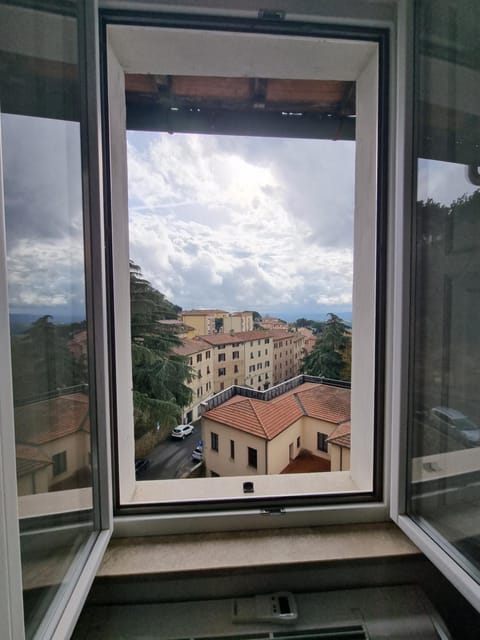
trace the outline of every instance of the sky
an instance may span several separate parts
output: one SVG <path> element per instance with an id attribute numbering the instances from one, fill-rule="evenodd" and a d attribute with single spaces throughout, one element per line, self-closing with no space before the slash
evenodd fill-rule
<path id="1" fill-rule="evenodd" d="M 344 142 L 273 139 L 128 132 L 128 146 L 131 255 L 154 286 L 183 308 L 218 307 L 227 310 L 251 309 L 289 319 L 351 309 L 354 143 Z M 1 115 L 1 126 L 10 313 L 85 318 L 85 287 L 79 123 L 6 114 Z M 418 199 L 431 198 L 446 205 L 476 189 L 465 178 L 465 167 L 451 163 L 419 160 Z"/>
<path id="2" fill-rule="evenodd" d="M 352 281 L 352 257 L 355 145 L 351 142 L 208 135 L 128 132 L 128 153 L 130 230 L 130 254 L 148 279 L 171 300 L 184 308 L 220 308 L 228 311 L 254 309 L 263 314 L 278 313 L 296 318 L 309 313 L 351 309 Z"/>

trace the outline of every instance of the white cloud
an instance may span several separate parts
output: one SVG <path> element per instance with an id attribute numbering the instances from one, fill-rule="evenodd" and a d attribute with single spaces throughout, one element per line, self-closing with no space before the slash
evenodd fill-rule
<path id="1" fill-rule="evenodd" d="M 352 255 L 351 243 L 353 212 L 353 146 L 334 149 L 336 143 L 253 138 L 129 133 L 130 257 L 141 266 L 146 277 L 173 301 L 184 307 L 214 306 L 228 309 L 269 307 L 273 305 L 312 304 L 347 304 L 351 301 Z"/>

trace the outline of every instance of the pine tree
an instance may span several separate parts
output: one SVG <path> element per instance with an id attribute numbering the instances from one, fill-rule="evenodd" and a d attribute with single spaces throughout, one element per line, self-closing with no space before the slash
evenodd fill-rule
<path id="1" fill-rule="evenodd" d="M 185 357 L 175 354 L 174 348 L 180 344 L 179 338 L 168 328 L 159 321 L 166 319 L 175 319 L 180 309 L 169 301 L 144 278 L 139 266 L 131 262 L 130 269 L 131 323 L 133 389 L 136 439 L 159 423 L 168 428 L 180 419 L 182 407 L 188 405 L 191 400 L 191 391 L 185 383 L 191 379 L 191 370 Z"/>
<path id="2" fill-rule="evenodd" d="M 339 317 L 334 314 L 330 313 L 328 320 L 324 323 L 323 328 L 311 353 L 307 354 L 304 360 L 303 367 L 303 372 L 307 374 L 324 377 L 336 380 L 349 380 L 349 364 L 345 358 L 352 351 L 349 347 L 351 340 L 345 324 Z"/>

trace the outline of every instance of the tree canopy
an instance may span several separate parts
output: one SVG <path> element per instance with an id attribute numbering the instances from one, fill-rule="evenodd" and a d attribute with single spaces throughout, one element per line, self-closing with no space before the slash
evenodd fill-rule
<path id="1" fill-rule="evenodd" d="M 181 408 L 189 404 L 191 397 L 191 390 L 185 383 L 191 379 L 191 371 L 186 358 L 175 353 L 174 349 L 182 343 L 169 326 L 162 325 L 161 320 L 177 318 L 180 308 L 169 301 L 144 278 L 140 267 L 131 261 L 130 272 L 132 358 L 133 389 L 136 438 L 151 429 L 158 423 L 167 426 L 173 425 L 181 417 Z"/>
<path id="2" fill-rule="evenodd" d="M 312 351 L 306 355 L 303 365 L 303 372 L 307 374 L 324 377 L 336 380 L 350 380 L 351 338 L 347 326 L 339 317 L 330 312 L 328 320 L 325 323 Z"/>

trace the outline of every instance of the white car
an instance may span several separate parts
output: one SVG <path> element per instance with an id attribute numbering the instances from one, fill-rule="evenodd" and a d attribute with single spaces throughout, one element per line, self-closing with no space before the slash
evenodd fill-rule
<path id="1" fill-rule="evenodd" d="M 478 447 L 480 444 L 480 427 L 461 412 L 455 409 L 448 407 L 440 406 L 431 409 L 431 414 L 435 426 L 440 430 L 450 435 L 464 444 L 471 447 Z"/>
<path id="2" fill-rule="evenodd" d="M 183 439 L 187 436 L 193 433 L 195 427 L 191 424 L 182 424 L 175 427 L 171 432 L 171 437 L 177 439 Z"/>
<path id="3" fill-rule="evenodd" d="M 202 445 L 198 445 L 194 450 L 192 453 L 192 460 L 199 461 L 201 462 L 203 459 L 203 447 Z"/>

